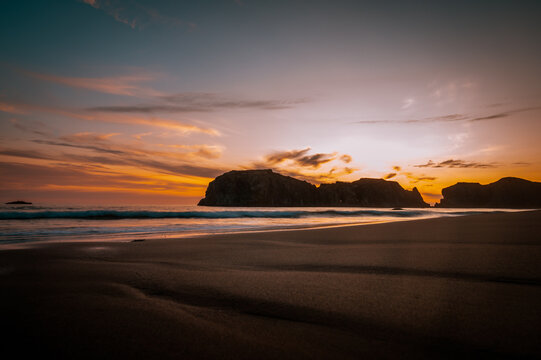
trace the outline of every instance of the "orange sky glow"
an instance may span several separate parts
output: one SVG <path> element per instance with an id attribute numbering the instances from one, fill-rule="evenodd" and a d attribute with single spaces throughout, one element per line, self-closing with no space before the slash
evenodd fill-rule
<path id="1" fill-rule="evenodd" d="M 410 9 L 395 11 L 382 5 L 341 2 L 335 4 L 303 5 L 287 11 L 282 5 L 232 1 L 204 11 L 196 6 L 155 2 L 153 10 L 122 1 L 95 1 L 74 1 L 62 8 L 32 9 L 25 19 L 3 21 L 13 36 L 2 40 L 0 102 L 0 145 L 1 201 L 21 200 L 51 204 L 196 204 L 213 178 L 228 170 L 269 169 L 316 184 L 370 177 L 399 182 L 405 189 L 418 188 L 426 202 L 435 203 L 441 198 L 441 189 L 460 181 L 490 183 L 508 175 L 541 182 L 541 78 L 538 24 L 524 12 L 508 10 L 511 5 L 494 1 L 488 10 L 466 2 L 460 16 L 433 3 L 421 12 Z M 51 27 L 39 23 L 39 13 L 51 10 Z M 79 24 L 65 24 L 61 14 L 76 14 Z M 50 43 L 48 52 L 37 44 Z M 70 36 L 81 38 L 74 46 Z"/>

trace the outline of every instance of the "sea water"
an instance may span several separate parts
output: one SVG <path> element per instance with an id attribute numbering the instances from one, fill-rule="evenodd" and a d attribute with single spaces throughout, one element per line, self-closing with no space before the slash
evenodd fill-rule
<path id="1" fill-rule="evenodd" d="M 90 241 L 113 240 L 125 241 L 162 238 L 175 238 L 233 232 L 257 231 L 332 226 L 350 224 L 359 224 L 439 217 L 444 216 L 458 216 L 470 214 L 500 211 L 515 211 L 517 210 L 487 209 L 437 209 L 433 208 L 419 209 L 360 208 L 300 207 L 209 207 L 187 206 L 51 206 L 29 205 L 1 205 L 0 210 L 0 245 L 49 241 Z"/>

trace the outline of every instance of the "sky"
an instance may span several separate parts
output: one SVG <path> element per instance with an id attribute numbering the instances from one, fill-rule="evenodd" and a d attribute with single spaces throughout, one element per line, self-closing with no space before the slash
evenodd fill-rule
<path id="1" fill-rule="evenodd" d="M 490 183 L 508 175 L 541 182 L 541 1 L 317 1 L 211 0 L 175 1 L 121 0 L 2 1 L 0 22 L 0 201 L 23 200 L 47 204 L 196 204 L 213 178 L 229 170 L 269 169 L 316 184 L 370 177 L 398 181 L 405 189 L 418 188 L 426 202 L 435 203 L 441 196 L 441 189 L 460 181 Z"/>

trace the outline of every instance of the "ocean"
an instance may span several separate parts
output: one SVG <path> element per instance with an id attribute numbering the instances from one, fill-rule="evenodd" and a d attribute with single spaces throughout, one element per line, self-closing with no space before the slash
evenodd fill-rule
<path id="1" fill-rule="evenodd" d="M 349 224 L 361 224 L 450 216 L 455 216 L 500 211 L 518 211 L 497 209 L 398 209 L 366 208 L 344 208 L 294 207 L 288 208 L 252 207 L 248 208 L 177 206 L 53 206 L 28 205 L 1 205 L 0 210 L 0 246 L 4 245 L 41 242 L 99 241 L 106 240 L 126 241 L 162 238 L 177 238 L 210 234 L 333 226 Z"/>

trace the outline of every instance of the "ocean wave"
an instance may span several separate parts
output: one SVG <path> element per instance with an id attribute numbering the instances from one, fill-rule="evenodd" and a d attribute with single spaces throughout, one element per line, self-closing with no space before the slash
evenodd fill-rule
<path id="1" fill-rule="evenodd" d="M 200 218 L 204 219 L 257 218 L 292 218 L 315 217 L 352 217 L 375 216 L 400 217 L 414 217 L 428 214 L 426 211 L 404 210 L 399 211 L 387 210 L 302 210 L 267 211 L 255 210 L 193 211 L 131 211 L 109 210 L 90 210 L 68 211 L 63 210 L 61 211 L 4 211 L 0 212 L 0 220 L 24 220 L 47 219 L 77 219 L 100 220 L 131 219 L 158 219 L 175 218 L 180 219 L 184 218 L 189 219 Z"/>

